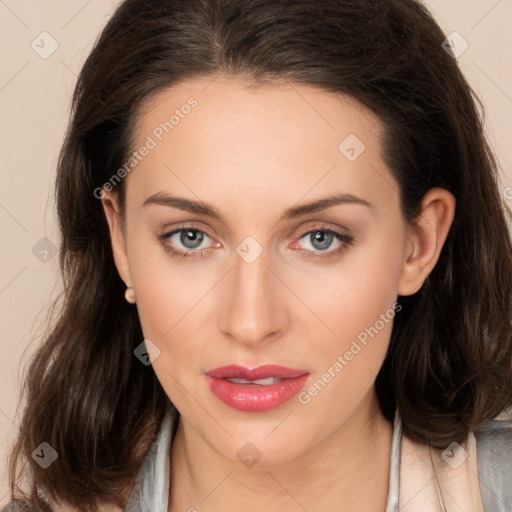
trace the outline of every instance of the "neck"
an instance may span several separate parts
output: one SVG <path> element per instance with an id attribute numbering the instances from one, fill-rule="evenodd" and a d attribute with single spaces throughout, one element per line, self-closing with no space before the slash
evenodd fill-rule
<path id="1" fill-rule="evenodd" d="M 181 417 L 172 447 L 169 512 L 198 509 L 202 512 L 223 510 L 224 512 L 265 510 L 269 512 L 288 510 L 331 510 L 367 512 L 384 512 L 388 493 L 390 456 L 393 426 L 381 413 L 373 388 L 366 399 L 344 425 L 330 436 L 305 451 L 298 457 L 281 464 L 257 464 L 250 468 L 235 462 L 212 450 Z"/>

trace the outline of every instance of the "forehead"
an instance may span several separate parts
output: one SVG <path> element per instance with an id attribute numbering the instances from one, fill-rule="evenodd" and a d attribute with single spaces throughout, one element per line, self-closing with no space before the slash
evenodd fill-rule
<path id="1" fill-rule="evenodd" d="M 209 77 L 185 81 L 161 91 L 142 106 L 134 130 L 134 151 L 146 146 L 151 147 L 136 164 L 136 171 L 129 174 L 127 186 L 141 203 L 147 196 L 160 192 L 173 192 L 205 198 L 214 194 L 220 203 L 223 199 L 233 201 L 234 190 L 243 202 L 250 198 L 257 205 L 273 201 L 295 203 L 302 197 L 309 199 L 326 192 L 341 191 L 365 197 L 386 195 L 388 200 L 397 192 L 393 178 L 381 159 L 381 122 L 371 111 L 351 98 L 324 91 L 312 86 L 283 81 L 254 88 L 235 79 Z"/>

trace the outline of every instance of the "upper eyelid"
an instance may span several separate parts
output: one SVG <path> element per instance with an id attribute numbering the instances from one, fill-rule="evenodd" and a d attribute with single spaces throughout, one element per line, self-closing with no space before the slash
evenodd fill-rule
<path id="1" fill-rule="evenodd" d="M 206 229 L 187 224 L 184 224 L 186 225 L 176 227 L 171 229 L 164 229 L 163 231 L 163 235 L 170 236 L 180 232 L 180 231 L 184 231 L 188 230 L 193 231 L 197 231 L 205 234 L 212 239 L 214 238 Z"/>
<path id="2" fill-rule="evenodd" d="M 335 223 L 331 221 L 319 220 L 312 220 L 305 223 L 301 221 L 300 225 L 306 224 L 308 226 L 299 228 L 296 227 L 286 230 L 287 236 L 290 236 L 294 233 L 303 232 L 304 235 L 311 229 L 339 231 L 340 229 L 346 231 L 348 236 L 352 235 L 352 230 L 346 226 L 340 225 L 334 225 Z M 170 234 L 182 230 L 189 229 L 203 232 L 212 238 L 214 238 L 210 233 L 208 228 L 200 227 L 195 225 L 195 221 L 184 221 L 172 228 L 167 228 L 165 227 L 161 230 Z M 228 231 L 231 235 L 231 230 Z"/>

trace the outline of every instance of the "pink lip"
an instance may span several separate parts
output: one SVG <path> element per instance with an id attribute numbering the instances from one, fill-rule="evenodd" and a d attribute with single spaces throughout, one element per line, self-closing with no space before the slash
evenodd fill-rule
<path id="1" fill-rule="evenodd" d="M 302 370 L 298 370 L 276 365 L 265 365 L 255 368 L 249 368 L 236 365 L 229 365 L 206 372 L 206 377 L 211 390 L 223 403 L 237 410 L 249 412 L 261 412 L 276 408 L 290 399 L 303 388 L 309 376 L 309 372 Z M 232 378 L 239 378 L 247 380 L 255 380 L 269 378 L 274 377 L 284 380 L 271 385 L 265 386 L 254 384 L 233 383 L 225 379 Z"/>

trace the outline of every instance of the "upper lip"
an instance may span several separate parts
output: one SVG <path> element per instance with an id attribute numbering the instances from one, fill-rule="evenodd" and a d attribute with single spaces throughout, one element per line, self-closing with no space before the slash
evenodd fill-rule
<path id="1" fill-rule="evenodd" d="M 295 378 L 309 373 L 308 371 L 299 369 L 294 369 L 278 365 L 264 365 L 257 367 L 246 367 L 238 365 L 227 365 L 207 371 L 206 374 L 215 378 L 241 378 L 247 380 L 257 380 L 272 377 L 284 379 L 287 378 Z"/>

